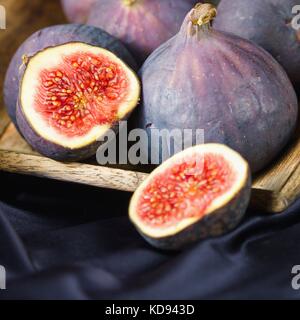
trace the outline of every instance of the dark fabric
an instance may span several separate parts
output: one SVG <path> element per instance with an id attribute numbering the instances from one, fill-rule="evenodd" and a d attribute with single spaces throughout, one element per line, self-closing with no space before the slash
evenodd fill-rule
<path id="1" fill-rule="evenodd" d="M 0 291 L 0 298 L 21 299 L 197 299 L 263 299 L 272 298 L 281 299 L 300 299 L 300 291 L 293 290 L 291 286 L 291 270 L 293 265 L 300 264 L 300 202 L 296 203 L 291 209 L 280 215 L 270 215 L 259 212 L 248 212 L 241 225 L 234 231 L 222 237 L 204 241 L 181 253 L 168 253 L 157 251 L 146 244 L 128 221 L 127 210 L 130 194 L 7 174 L 1 173 L 0 178 L 1 183 L 0 202 L 0 264 L 6 267 L 8 278 L 6 291 Z"/>

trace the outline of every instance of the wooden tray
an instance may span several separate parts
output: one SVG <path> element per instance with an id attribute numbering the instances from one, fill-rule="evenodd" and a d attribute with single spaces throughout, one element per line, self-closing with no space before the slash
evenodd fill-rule
<path id="1" fill-rule="evenodd" d="M 86 164 L 80 163 L 64 164 L 43 157 L 33 151 L 19 135 L 9 119 L 3 106 L 3 100 L 1 95 L 0 108 L 0 170 L 10 172 L 30 175 L 90 185 L 97 187 L 109 188 L 131 192 L 147 177 L 146 173 L 126 169 L 104 167 L 94 164 Z M 291 205 L 300 195 L 300 127 L 290 145 L 277 160 L 277 161 L 264 172 L 254 178 L 251 206 L 269 212 L 281 212 Z M 7 11 L 7 30 L 0 30 L 0 39 L 1 43 L 0 52 L 0 89 L 2 93 L 4 74 L 12 54 L 23 40 L 37 29 L 53 24 L 64 23 L 64 18 L 61 12 L 60 5 L 58 0 L 41 1 L 35 0 L 28 1 L 24 0 L 7 0 L 2 2 Z"/>

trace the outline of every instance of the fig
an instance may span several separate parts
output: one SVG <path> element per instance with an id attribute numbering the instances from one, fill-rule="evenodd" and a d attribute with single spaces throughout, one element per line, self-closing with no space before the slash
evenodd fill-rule
<path id="1" fill-rule="evenodd" d="M 96 0 L 86 0 L 82 1 L 74 0 L 61 0 L 63 9 L 68 20 L 73 23 L 85 23 L 87 20 L 91 10 Z"/>
<path id="2" fill-rule="evenodd" d="M 224 145 L 218 144 L 204 144 L 189 148 L 177 154 L 163 163 L 160 167 L 156 168 L 134 193 L 129 206 L 129 217 L 140 233 L 149 243 L 159 249 L 176 250 L 181 249 L 195 242 L 205 238 L 219 236 L 235 228 L 244 215 L 249 202 L 251 190 L 251 177 L 248 163 L 236 152 Z"/>
<path id="3" fill-rule="evenodd" d="M 286 73 L 276 60 L 263 49 L 249 41 L 233 35 L 216 30 L 211 27 L 211 20 L 216 16 L 216 8 L 210 4 L 198 4 L 188 13 L 179 33 L 156 50 L 145 62 L 140 73 L 143 85 L 143 104 L 138 110 L 138 126 L 147 130 L 150 139 L 152 129 L 171 131 L 178 128 L 183 134 L 185 129 L 193 130 L 193 136 L 187 139 L 187 145 L 195 144 L 197 129 L 204 131 L 204 142 L 225 144 L 238 152 L 248 161 L 253 172 L 259 171 L 272 161 L 287 143 L 296 126 L 298 107 L 297 97 L 293 87 Z M 156 143 L 152 145 L 150 141 L 151 153 L 162 154 L 161 145 Z"/>
<path id="4" fill-rule="evenodd" d="M 181 0 L 125 0 L 102 0 L 95 3 L 87 23 L 101 28 L 105 30 L 122 41 L 133 54 L 139 62 L 143 62 L 150 53 L 159 46 L 178 32 L 182 21 L 187 12 L 191 9 L 193 1 Z"/>
<path id="5" fill-rule="evenodd" d="M 218 15 L 214 23 L 214 27 L 220 30 L 232 33 L 236 35 L 252 41 L 261 46 L 271 54 L 285 69 L 296 89 L 300 89 L 300 27 L 296 25 L 296 12 L 293 12 L 293 8 L 300 3 L 298 0 L 254 0 L 250 1 L 238 0 L 233 1 L 229 0 L 222 0 L 218 9 Z M 295 18 L 295 23 L 292 22 Z"/>
<path id="6" fill-rule="evenodd" d="M 19 69 L 22 63 L 22 57 L 27 56 L 29 57 L 46 48 L 63 44 L 70 42 L 82 42 L 107 49 L 115 54 L 130 66 L 132 69 L 137 70 L 137 66 L 132 56 L 131 55 L 121 42 L 104 31 L 95 27 L 77 24 L 67 24 L 48 27 L 36 32 L 27 39 L 19 48 L 13 57 L 8 68 L 5 79 L 4 88 L 4 101 L 9 115 L 16 126 L 16 106 L 19 92 L 20 74 Z"/>
<path id="7" fill-rule="evenodd" d="M 140 85 L 136 74 L 121 60 L 114 54 L 105 49 L 80 42 L 72 42 L 66 44 L 47 48 L 26 59 L 23 75 L 21 79 L 17 109 L 17 123 L 22 134 L 32 147 L 42 154 L 55 160 L 68 161 L 82 160 L 95 154 L 97 149 L 101 145 L 100 138 L 111 128 L 117 130 L 118 121 L 127 117 L 137 104 L 140 96 Z"/>

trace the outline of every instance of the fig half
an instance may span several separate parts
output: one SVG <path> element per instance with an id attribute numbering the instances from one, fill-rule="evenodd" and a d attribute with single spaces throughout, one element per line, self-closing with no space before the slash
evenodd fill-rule
<path id="1" fill-rule="evenodd" d="M 127 117 L 137 104 L 140 96 L 140 84 L 135 74 L 126 64 L 110 51 L 102 48 L 78 42 L 74 42 L 45 49 L 32 56 L 26 63 L 24 74 L 21 81 L 19 99 L 17 109 L 17 121 L 20 131 L 33 148 L 48 157 L 61 161 L 80 160 L 93 156 L 100 144 L 99 139 L 111 128 L 117 128 L 118 121 Z"/>
<path id="2" fill-rule="evenodd" d="M 115 54 L 123 61 L 130 66 L 133 70 L 137 70 L 137 66 L 132 56 L 121 42 L 106 32 L 98 28 L 80 24 L 65 24 L 61 25 L 54 25 L 37 31 L 24 41 L 12 58 L 5 76 L 4 89 L 3 95 L 8 114 L 15 125 L 16 125 L 16 107 L 19 94 L 20 81 L 22 74 L 20 71 L 20 67 L 22 63 L 22 57 L 25 55 L 30 57 L 47 48 L 73 42 L 81 42 L 107 49 Z"/>
<path id="3" fill-rule="evenodd" d="M 143 182 L 133 195 L 129 208 L 129 217 L 143 237 L 152 245 L 158 248 L 170 250 L 181 249 L 189 244 L 201 239 L 218 236 L 234 228 L 242 218 L 248 206 L 251 190 L 251 179 L 249 165 L 239 154 L 228 147 L 220 144 L 204 144 L 189 148 L 173 156 L 152 172 L 148 178 Z"/>

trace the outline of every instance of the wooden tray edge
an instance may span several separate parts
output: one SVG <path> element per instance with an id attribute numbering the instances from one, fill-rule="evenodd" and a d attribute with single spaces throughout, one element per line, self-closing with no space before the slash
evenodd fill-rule
<path id="1" fill-rule="evenodd" d="M 12 151 L 0 150 L 0 170 L 7 172 L 46 178 L 55 180 L 82 184 L 96 187 L 119 190 L 133 193 L 149 174 L 139 172 L 93 165 L 77 163 L 61 163 L 41 156 L 25 154 Z M 293 191 L 290 198 L 282 195 L 282 193 L 277 193 L 272 191 L 259 189 L 252 187 L 252 195 L 250 203 L 251 207 L 271 213 L 280 213 L 286 209 L 297 199 L 297 195 L 292 197 Z M 300 195 L 300 183 L 298 187 L 299 190 L 298 195 Z"/>

